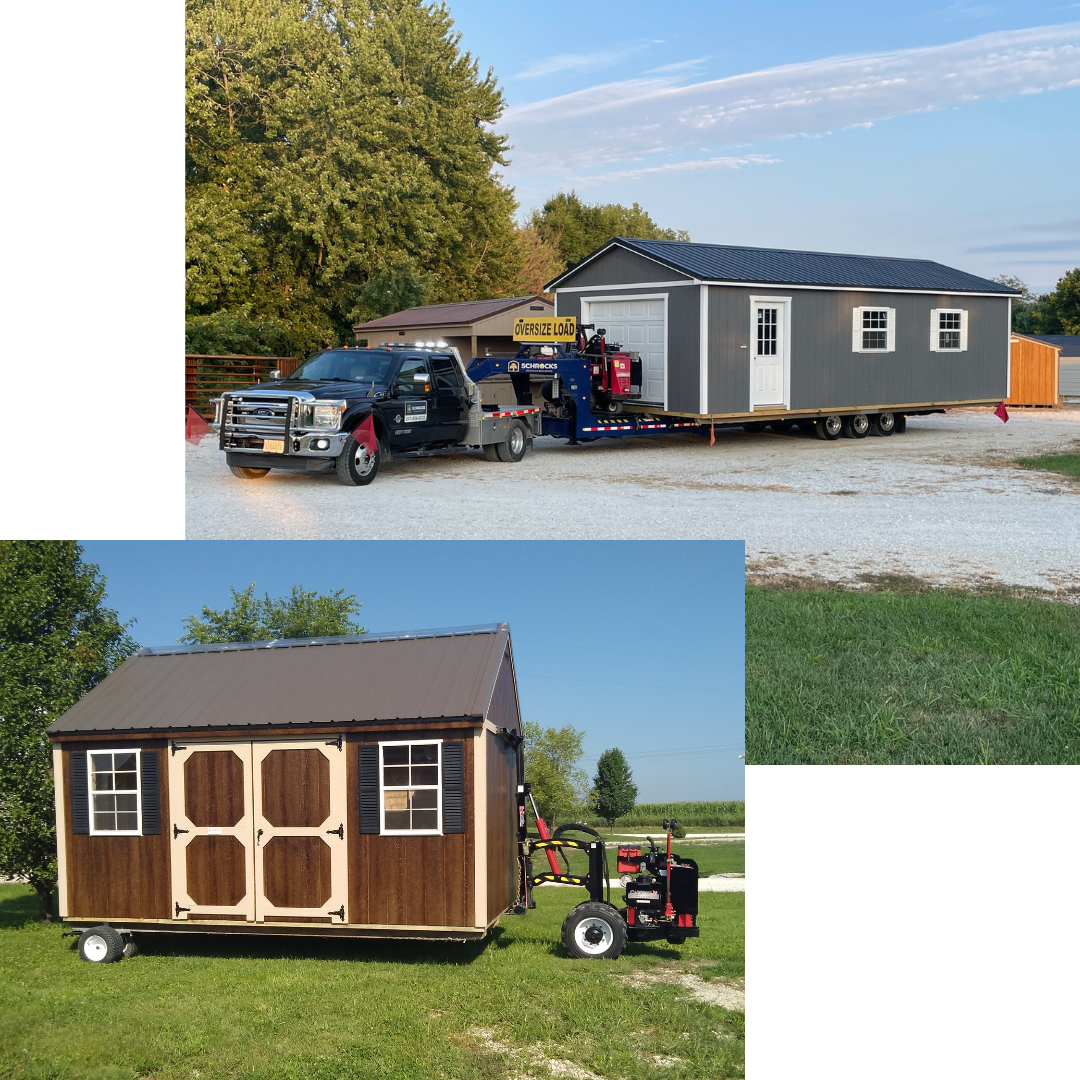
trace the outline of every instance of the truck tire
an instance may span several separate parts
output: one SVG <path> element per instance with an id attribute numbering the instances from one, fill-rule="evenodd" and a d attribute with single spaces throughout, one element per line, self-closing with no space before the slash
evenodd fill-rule
<path id="1" fill-rule="evenodd" d="M 265 477 L 270 470 L 269 469 L 240 467 L 241 466 L 229 466 L 231 473 L 238 478 L 243 479 L 259 479 Z"/>
<path id="2" fill-rule="evenodd" d="M 505 440 L 495 445 L 498 459 L 503 462 L 520 462 L 528 451 L 530 442 L 526 426 L 519 420 L 510 422 Z"/>
<path id="3" fill-rule="evenodd" d="M 369 454 L 364 446 L 356 441 L 354 436 L 350 435 L 336 461 L 336 472 L 339 482 L 348 486 L 365 486 L 371 483 L 378 473 L 383 452 L 380 448 L 375 454 Z"/>
<path id="4" fill-rule="evenodd" d="M 499 461 L 498 449 L 495 444 L 489 444 L 482 447 L 483 453 L 486 460 L 493 462 Z"/>
<path id="5" fill-rule="evenodd" d="M 872 431 L 874 435 L 885 437 L 892 435 L 896 427 L 896 415 L 890 412 L 876 414 L 872 419 Z"/>
<path id="6" fill-rule="evenodd" d="M 870 420 L 866 414 L 861 413 L 843 418 L 843 433 L 845 437 L 860 439 L 864 438 L 868 435 L 870 428 Z"/>
<path id="7" fill-rule="evenodd" d="M 602 902 L 590 901 L 578 905 L 567 915 L 562 927 L 562 943 L 570 956 L 585 959 L 615 959 L 621 954 L 626 944 L 626 926 L 621 915 L 613 906 Z"/>
<path id="8" fill-rule="evenodd" d="M 120 934 L 110 926 L 100 925 L 86 930 L 80 936 L 78 946 L 80 958 L 88 962 L 103 963 L 116 962 L 123 957 L 124 943 Z"/>
<path id="9" fill-rule="evenodd" d="M 836 441 L 840 436 L 843 429 L 843 423 L 840 417 L 835 415 L 818 418 L 815 422 L 815 432 L 819 438 L 830 441 Z"/>

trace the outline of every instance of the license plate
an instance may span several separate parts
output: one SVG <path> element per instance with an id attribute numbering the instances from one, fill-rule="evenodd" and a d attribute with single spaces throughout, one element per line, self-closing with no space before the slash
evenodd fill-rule
<path id="1" fill-rule="evenodd" d="M 263 451 L 269 453 L 284 454 L 284 440 L 267 439 L 263 441 Z"/>

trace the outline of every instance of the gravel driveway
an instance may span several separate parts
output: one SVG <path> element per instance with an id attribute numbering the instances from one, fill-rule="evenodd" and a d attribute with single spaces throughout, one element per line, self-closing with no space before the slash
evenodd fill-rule
<path id="1" fill-rule="evenodd" d="M 1017 457 L 1080 447 L 1080 409 L 1016 411 L 1005 425 L 987 410 L 966 410 L 910 420 L 906 435 L 828 442 L 797 434 L 718 432 L 715 446 L 693 435 L 604 441 L 574 447 L 543 437 L 521 465 L 489 463 L 477 452 L 393 462 L 369 488 L 347 489 L 332 477 L 272 472 L 262 481 L 239 481 L 230 475 L 212 437 L 188 451 L 187 536 L 194 538 L 515 539 L 744 539 L 751 572 L 791 572 L 849 581 L 867 573 L 913 574 L 943 583 L 997 582 L 1080 593 L 1080 484 L 1054 474 L 1022 470 L 1008 464 Z"/>

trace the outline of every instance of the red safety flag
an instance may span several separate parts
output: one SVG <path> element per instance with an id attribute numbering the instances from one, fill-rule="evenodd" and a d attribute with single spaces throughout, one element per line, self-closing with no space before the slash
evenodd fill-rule
<path id="1" fill-rule="evenodd" d="M 1004 422 L 1008 422 L 1009 418 L 1009 415 L 1003 400 L 994 411 L 994 415 L 996 416 Z"/>
<path id="2" fill-rule="evenodd" d="M 369 413 L 358 427 L 352 433 L 355 440 L 360 444 L 364 445 L 369 454 L 375 455 L 378 450 L 378 445 L 376 436 L 374 431 L 372 415 Z"/>
<path id="3" fill-rule="evenodd" d="M 201 440 L 210 431 L 210 425 L 193 408 L 189 407 L 187 413 L 185 431 L 185 441 L 197 446 Z"/>
<path id="4" fill-rule="evenodd" d="M 715 438 L 714 423 L 710 423 L 710 446 L 715 445 Z"/>

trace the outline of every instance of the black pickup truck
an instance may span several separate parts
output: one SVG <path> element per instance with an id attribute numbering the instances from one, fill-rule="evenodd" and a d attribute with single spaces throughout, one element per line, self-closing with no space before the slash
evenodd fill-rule
<path id="1" fill-rule="evenodd" d="M 342 483 L 353 486 L 370 484 L 384 458 L 424 456 L 479 446 L 490 461 L 519 462 L 531 447 L 533 436 L 539 434 L 540 410 L 533 406 L 498 407 L 482 405 L 476 385 L 467 378 L 456 348 L 386 346 L 379 348 L 328 349 L 307 359 L 285 378 L 223 394 L 215 406 L 220 448 L 232 473 L 242 479 L 262 478 L 272 469 L 312 472 L 335 472 Z M 369 419 L 379 446 L 376 453 L 357 429 Z"/>

